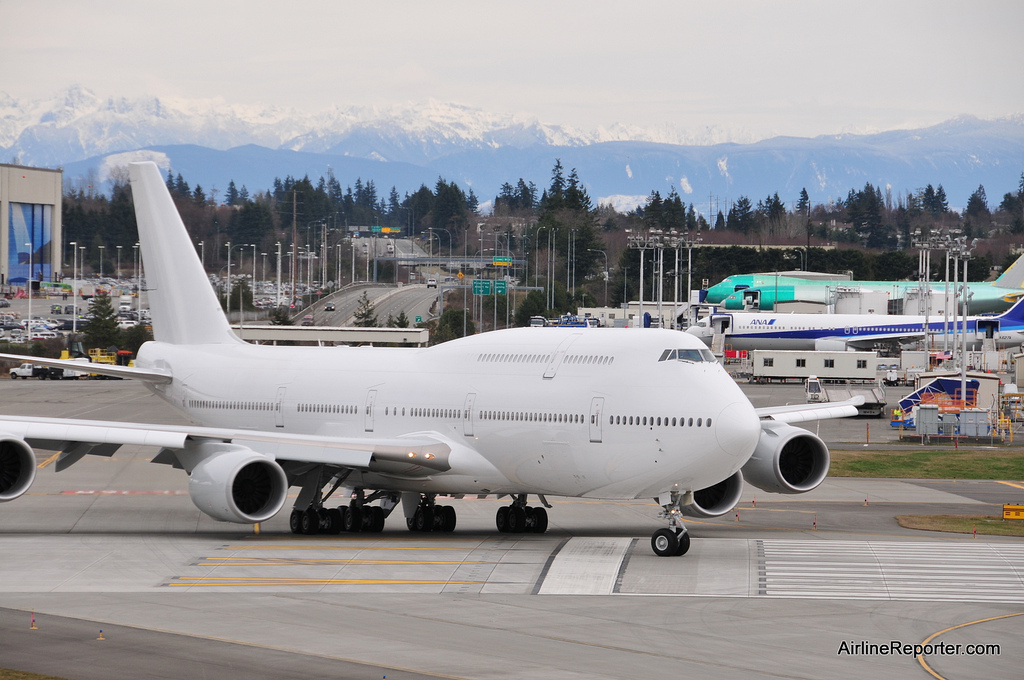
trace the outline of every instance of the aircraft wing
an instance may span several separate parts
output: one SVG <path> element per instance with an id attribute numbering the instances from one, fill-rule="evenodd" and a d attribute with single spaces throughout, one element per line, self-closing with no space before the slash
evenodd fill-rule
<path id="1" fill-rule="evenodd" d="M 0 353 L 0 359 L 41 365 L 119 378 L 133 379 L 158 384 L 171 382 L 172 378 L 170 372 L 117 365 L 46 358 L 12 354 Z"/>
<path id="2" fill-rule="evenodd" d="M 756 409 L 757 415 L 762 419 L 768 419 L 785 423 L 792 423 L 816 420 L 857 416 L 857 407 L 865 402 L 864 396 L 857 396 L 842 402 L 815 404 L 803 404 L 773 407 L 768 407 Z"/>
<path id="3" fill-rule="evenodd" d="M 186 448 L 190 441 L 217 441 L 237 444 L 279 461 L 291 461 L 367 469 L 372 461 L 398 463 L 423 468 L 427 471 L 441 472 L 450 469 L 449 458 L 452 448 L 441 436 L 422 433 L 408 437 L 388 438 L 341 438 L 251 430 L 194 426 L 181 426 L 35 417 L 0 416 L 0 433 L 20 437 L 31 447 L 62 452 L 55 466 L 59 472 L 88 454 L 111 456 L 121 445 L 144 445 L 164 448 L 152 461 L 179 465 L 172 451 Z"/>

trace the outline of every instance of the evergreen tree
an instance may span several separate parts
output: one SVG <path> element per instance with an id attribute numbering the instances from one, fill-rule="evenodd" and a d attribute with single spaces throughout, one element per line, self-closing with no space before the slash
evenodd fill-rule
<path id="1" fill-rule="evenodd" d="M 235 206 L 239 201 L 239 193 L 233 180 L 230 180 L 225 197 L 225 204 L 229 206 Z"/>
<path id="2" fill-rule="evenodd" d="M 105 295 L 98 295 L 92 298 L 90 306 L 91 318 L 84 331 L 84 345 L 90 349 L 96 348 L 105 349 L 112 346 L 116 346 L 122 340 L 118 324 L 117 313 L 114 309 L 109 296 Z"/>
<path id="3" fill-rule="evenodd" d="M 438 321 L 436 330 L 431 339 L 431 344 L 438 344 L 458 338 L 463 337 L 463 327 L 465 323 L 466 335 L 472 335 L 476 333 L 474 322 L 468 316 L 467 310 L 463 309 L 449 309 L 443 313 Z"/>
<path id="4" fill-rule="evenodd" d="M 364 292 L 358 301 L 359 305 L 355 314 L 355 318 L 354 325 L 358 327 L 378 327 L 378 322 L 374 307 L 368 297 L 368 293 Z"/>

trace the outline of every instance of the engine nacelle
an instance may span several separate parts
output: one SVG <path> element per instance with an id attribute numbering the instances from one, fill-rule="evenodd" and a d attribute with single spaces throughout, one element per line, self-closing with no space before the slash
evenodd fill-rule
<path id="1" fill-rule="evenodd" d="M 287 476 L 278 463 L 269 457 L 257 453 L 245 447 L 228 444 L 200 444 L 204 457 L 192 468 L 189 480 L 189 490 L 193 503 L 203 512 L 218 520 L 242 523 L 255 523 L 265 521 L 274 516 L 285 503 L 288 487 Z"/>
<path id="2" fill-rule="evenodd" d="M 745 479 L 755 487 L 768 492 L 789 494 L 804 493 L 817 487 L 826 477 L 830 463 L 828 448 L 821 439 L 809 431 L 786 424 L 762 423 L 762 432 L 754 453 L 742 469 Z"/>
<path id="3" fill-rule="evenodd" d="M 30 487 L 34 480 L 36 472 L 36 457 L 31 447 L 24 440 L 13 438 L 0 439 L 0 502 L 14 500 L 26 492 Z"/>
<path id="4" fill-rule="evenodd" d="M 739 501 L 743 490 L 743 472 L 737 471 L 732 476 L 714 485 L 693 492 L 693 501 L 681 507 L 680 512 L 688 516 L 702 518 L 718 517 L 731 511 Z"/>

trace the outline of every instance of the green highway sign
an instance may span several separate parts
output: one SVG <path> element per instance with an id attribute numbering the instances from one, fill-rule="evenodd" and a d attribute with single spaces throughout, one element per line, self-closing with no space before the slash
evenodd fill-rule
<path id="1" fill-rule="evenodd" d="M 512 266 L 513 262 L 513 258 L 506 256 L 494 256 L 492 259 L 492 266 Z"/>
<path id="2" fill-rule="evenodd" d="M 503 295 L 507 294 L 507 282 L 503 280 L 497 280 L 494 282 L 495 286 L 495 293 Z"/>
<path id="3" fill-rule="evenodd" d="M 419 324 L 422 323 L 422 316 L 416 316 L 415 319 L 415 323 Z"/>
<path id="4" fill-rule="evenodd" d="M 376 225 L 372 225 L 371 228 L 372 233 L 381 233 L 382 231 L 382 226 Z"/>
<path id="5" fill-rule="evenodd" d="M 489 295 L 491 292 L 491 281 L 483 279 L 473 279 L 473 295 Z"/>

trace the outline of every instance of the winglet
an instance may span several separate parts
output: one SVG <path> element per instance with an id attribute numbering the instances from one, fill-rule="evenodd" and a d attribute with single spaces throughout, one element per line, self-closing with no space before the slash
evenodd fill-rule
<path id="1" fill-rule="evenodd" d="M 153 322 L 154 340 L 173 344 L 224 344 L 241 342 L 232 332 L 157 166 L 152 161 L 129 164 L 129 170 Z"/>

